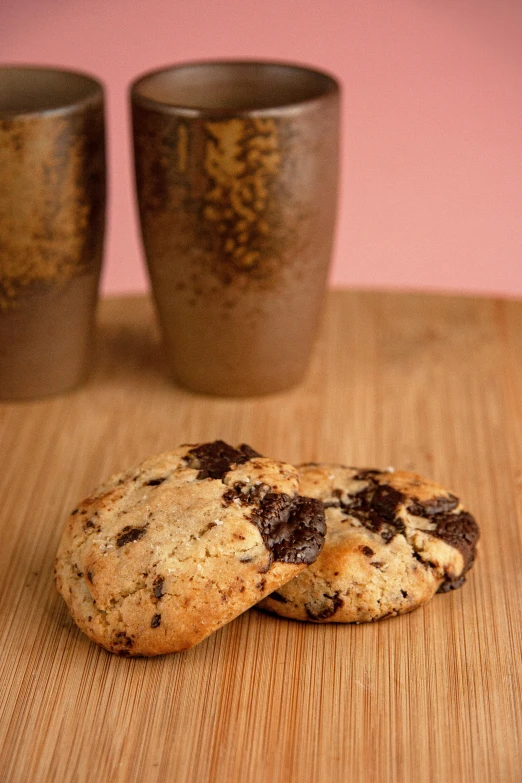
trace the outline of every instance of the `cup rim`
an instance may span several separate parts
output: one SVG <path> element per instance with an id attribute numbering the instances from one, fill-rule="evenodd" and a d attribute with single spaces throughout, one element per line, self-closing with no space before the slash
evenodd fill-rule
<path id="1" fill-rule="evenodd" d="M 267 59 L 267 60 L 243 58 L 219 58 L 217 59 L 206 59 L 190 60 L 159 67 L 145 72 L 134 79 L 129 86 L 129 95 L 132 104 L 164 113 L 169 113 L 189 117 L 213 116 L 222 117 L 234 117 L 292 113 L 306 106 L 311 106 L 330 96 L 338 96 L 342 90 L 339 80 L 332 74 L 327 71 L 288 61 Z M 286 103 L 256 108 L 210 108 L 201 106 L 193 107 L 158 100 L 144 96 L 140 91 L 141 84 L 150 78 L 186 68 L 205 66 L 257 66 L 278 67 L 285 70 L 311 74 L 325 79 L 326 90 L 318 95 Z"/>
<path id="2" fill-rule="evenodd" d="M 8 64 L 0 63 L 0 73 L 17 71 L 26 73 L 32 71 L 40 73 L 57 74 L 78 77 L 86 81 L 86 95 L 77 99 L 64 102 L 56 107 L 48 108 L 21 110 L 0 108 L 0 119 L 7 119 L 61 115 L 66 115 L 91 104 L 97 104 L 103 101 L 104 95 L 104 85 L 98 78 L 89 73 L 80 70 L 43 65 L 18 63 Z"/>

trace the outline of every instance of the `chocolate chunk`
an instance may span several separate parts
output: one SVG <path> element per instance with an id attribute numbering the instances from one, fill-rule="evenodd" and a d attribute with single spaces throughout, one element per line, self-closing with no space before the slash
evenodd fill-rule
<path id="1" fill-rule="evenodd" d="M 348 494 L 347 499 L 343 500 L 341 491 L 334 491 L 334 494 L 338 496 L 341 500 L 340 504 L 342 509 L 348 513 L 352 514 L 356 510 L 365 512 L 369 512 L 372 508 L 372 503 L 377 484 L 373 480 L 370 484 L 358 492 L 353 494 Z"/>
<path id="2" fill-rule="evenodd" d="M 444 593 L 449 592 L 453 590 L 459 589 L 464 584 L 467 576 L 463 575 L 453 580 L 447 578 L 440 586 L 437 591 L 439 593 Z"/>
<path id="3" fill-rule="evenodd" d="M 286 603 L 288 602 L 286 598 L 283 595 L 276 591 L 277 592 L 272 592 L 269 597 L 277 602 Z"/>
<path id="4" fill-rule="evenodd" d="M 231 489 L 226 490 L 223 495 L 223 502 L 225 506 L 227 506 L 231 504 L 237 497 L 238 499 L 238 493 L 233 488 L 229 488 Z"/>
<path id="5" fill-rule="evenodd" d="M 317 621 L 325 620 L 333 616 L 339 608 L 344 605 L 344 601 L 339 596 L 338 591 L 331 596 L 325 594 L 324 597 L 327 601 L 318 612 L 310 603 L 305 605 L 306 612 L 309 619 Z"/>
<path id="6" fill-rule="evenodd" d="M 167 477 L 162 477 L 158 478 L 152 479 L 146 482 L 145 482 L 144 486 L 155 486 L 159 485 L 165 481 Z"/>
<path id="7" fill-rule="evenodd" d="M 443 513 L 447 513 L 455 509 L 459 503 L 459 499 L 454 495 L 450 493 L 446 496 L 442 496 L 422 501 L 416 500 L 406 508 L 409 514 L 429 518 L 436 514 Z"/>
<path id="8" fill-rule="evenodd" d="M 480 534 L 478 526 L 473 516 L 467 512 L 463 511 L 458 513 L 439 514 L 435 515 L 430 519 L 436 524 L 436 528 L 432 533 L 460 551 L 464 560 L 464 566 L 463 575 L 472 565 L 476 555 L 476 546 Z"/>
<path id="9" fill-rule="evenodd" d="M 79 510 L 80 509 L 76 508 L 71 512 L 71 516 L 73 516 L 77 514 Z"/>
<path id="10" fill-rule="evenodd" d="M 86 576 L 87 579 L 92 585 L 93 581 L 93 574 L 91 571 L 87 571 Z"/>
<path id="11" fill-rule="evenodd" d="M 119 548 L 125 545 L 138 540 L 144 536 L 146 532 L 147 528 L 146 526 L 139 528 L 134 528 L 130 526 L 125 526 L 121 531 L 116 540 L 116 544 Z"/>
<path id="12" fill-rule="evenodd" d="M 261 499 L 270 489 L 269 485 L 262 483 L 256 484 L 244 489 L 245 485 L 240 483 L 236 483 L 233 488 L 226 490 L 223 495 L 223 500 L 225 505 L 229 505 L 235 500 L 239 500 L 242 505 L 251 505 Z"/>
<path id="13" fill-rule="evenodd" d="M 121 655 L 129 654 L 129 648 L 133 647 L 134 643 L 133 639 L 124 631 L 120 631 L 115 633 L 115 642 L 116 652 Z"/>
<path id="14" fill-rule="evenodd" d="M 386 520 L 377 513 L 372 509 L 367 512 L 356 512 L 356 517 L 369 529 L 373 532 L 380 532 L 386 524 Z"/>
<path id="15" fill-rule="evenodd" d="M 358 519 L 356 512 L 362 512 L 366 515 L 371 507 L 370 501 L 371 495 L 364 489 L 363 491 L 352 496 L 349 496 L 347 501 L 340 501 L 340 508 L 346 513 L 357 517 Z"/>
<path id="16" fill-rule="evenodd" d="M 403 597 L 403 598 L 407 598 L 408 596 L 408 595 L 407 591 L 405 591 L 401 589 L 401 593 Z"/>
<path id="17" fill-rule="evenodd" d="M 341 506 L 346 512 L 355 515 L 354 511 L 360 511 L 370 515 L 370 521 L 374 520 L 375 529 L 379 529 L 385 521 L 396 523 L 396 515 L 398 507 L 405 499 L 404 494 L 387 484 L 378 484 L 370 475 L 370 484 L 355 494 L 349 495 L 347 500 L 341 501 Z M 403 528 L 402 521 L 399 526 Z M 372 471 L 364 471 L 365 474 Z"/>
<path id="18" fill-rule="evenodd" d="M 382 484 L 375 488 L 372 499 L 372 507 L 380 516 L 389 521 L 394 521 L 398 506 L 404 501 L 405 497 L 401 492 L 386 484 Z"/>
<path id="19" fill-rule="evenodd" d="M 370 557 L 374 555 L 374 552 L 370 547 L 366 546 L 362 546 L 361 549 L 362 553 L 367 556 Z"/>
<path id="20" fill-rule="evenodd" d="M 383 472 L 377 469 L 362 469 L 352 478 L 355 480 L 364 480 L 373 479 L 377 475 Z"/>
<path id="21" fill-rule="evenodd" d="M 151 624 L 151 628 L 156 628 L 160 626 L 161 622 L 161 614 L 155 614 L 152 619 Z"/>
<path id="22" fill-rule="evenodd" d="M 315 561 L 323 546 L 326 527 L 323 505 L 320 501 L 300 496 L 294 499 L 285 494 L 268 493 L 261 501 L 258 508 L 252 514 L 251 521 L 258 527 L 266 547 L 271 553 L 273 560 L 294 563 L 304 563 L 309 564 Z"/>
<path id="23" fill-rule="evenodd" d="M 240 498 L 249 505 L 262 499 L 270 490 L 270 486 L 264 483 L 261 483 L 250 486 L 246 492 L 242 491 L 240 493 Z"/>
<path id="24" fill-rule="evenodd" d="M 393 539 L 393 537 L 404 530 L 404 526 L 399 517 L 393 521 L 388 520 L 380 516 L 377 512 L 372 509 L 368 511 L 355 509 L 347 512 L 352 516 L 359 520 L 367 529 L 374 533 L 379 533 L 385 542 L 387 543 Z"/>
<path id="25" fill-rule="evenodd" d="M 220 479 L 235 466 L 244 463 L 253 458 L 262 456 L 246 444 L 241 444 L 237 450 L 219 439 L 213 442 L 200 445 L 192 449 L 188 452 L 191 458 L 191 466 L 199 468 L 197 479 L 201 480 L 209 477 L 215 479 Z"/>
<path id="26" fill-rule="evenodd" d="M 385 543 L 389 543 L 399 531 L 397 528 L 393 529 L 389 528 L 390 527 L 386 527 L 382 530 L 381 530 L 380 534 L 383 539 Z"/>
<path id="27" fill-rule="evenodd" d="M 404 495 L 387 484 L 378 485 L 372 480 L 369 485 L 359 492 L 351 496 L 346 500 L 341 502 L 341 507 L 345 513 L 358 519 L 366 528 L 375 533 L 379 533 L 387 544 L 396 535 L 404 530 L 404 523 L 400 518 L 395 516 L 399 505 L 404 501 Z"/>
<path id="28" fill-rule="evenodd" d="M 158 576 L 154 581 L 153 586 L 153 593 L 155 598 L 159 600 L 164 594 L 163 589 L 164 583 L 164 579 Z"/>

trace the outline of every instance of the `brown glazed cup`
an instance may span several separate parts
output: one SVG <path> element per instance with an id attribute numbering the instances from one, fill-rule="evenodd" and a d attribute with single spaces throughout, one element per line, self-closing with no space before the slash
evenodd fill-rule
<path id="1" fill-rule="evenodd" d="M 300 381 L 306 369 L 323 301 L 331 251 L 336 208 L 338 170 L 339 85 L 331 76 L 305 68 L 272 62 L 222 61 L 179 65 L 144 75 L 131 86 L 137 192 L 144 245 L 155 299 L 170 364 L 176 380 L 196 391 L 220 395 L 257 395 L 282 390 Z"/>
<path id="2" fill-rule="evenodd" d="M 67 391 L 84 381 L 88 371 L 103 242 L 105 215 L 105 159 L 103 89 L 99 82 L 83 74 L 40 67 L 0 67 L 0 399 L 28 399 Z"/>

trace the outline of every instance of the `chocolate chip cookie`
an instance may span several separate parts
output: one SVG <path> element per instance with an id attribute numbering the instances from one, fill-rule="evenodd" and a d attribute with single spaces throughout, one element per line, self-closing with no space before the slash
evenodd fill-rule
<path id="1" fill-rule="evenodd" d="M 438 485 L 411 472 L 366 470 L 327 464 L 307 464 L 300 467 L 300 492 L 323 502 L 326 510 L 327 534 L 323 550 L 313 565 L 262 601 L 258 607 L 285 617 L 316 622 L 369 622 L 411 611 L 429 600 L 437 591 L 444 592 L 460 587 L 475 558 L 479 529 L 472 515 L 464 510 L 458 498 Z"/>
<path id="2" fill-rule="evenodd" d="M 56 559 L 56 584 L 78 626 L 91 640 L 120 655 L 155 655 L 189 649 L 296 575 L 316 559 L 322 547 L 326 530 L 323 506 L 318 500 L 300 496 L 297 470 L 291 466 L 262 456 L 246 445 L 234 448 L 221 441 L 196 445 L 186 445 L 143 462 L 139 467 L 112 478 L 74 509 L 67 521 Z"/>

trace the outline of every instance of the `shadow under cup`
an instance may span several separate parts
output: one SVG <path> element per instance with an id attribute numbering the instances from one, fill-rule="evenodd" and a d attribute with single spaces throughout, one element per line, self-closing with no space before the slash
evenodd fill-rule
<path id="1" fill-rule="evenodd" d="M 282 390 L 299 382 L 306 371 L 321 310 L 331 255 L 336 209 L 338 174 L 339 86 L 333 78 L 323 73 L 287 64 L 222 61 L 181 65 L 144 75 L 131 88 L 137 192 L 143 239 L 153 291 L 171 369 L 177 381 L 196 391 L 221 395 L 256 395 Z"/>
<path id="2" fill-rule="evenodd" d="M 105 222 L 105 148 L 102 86 L 91 77 L 78 73 L 38 67 L 0 67 L 0 399 L 28 399 L 64 392 L 75 387 L 85 379 L 89 367 Z"/>

